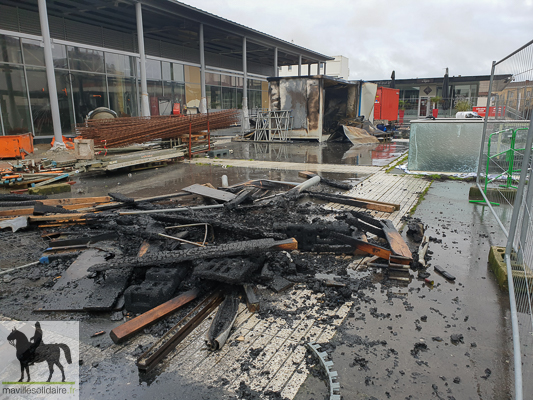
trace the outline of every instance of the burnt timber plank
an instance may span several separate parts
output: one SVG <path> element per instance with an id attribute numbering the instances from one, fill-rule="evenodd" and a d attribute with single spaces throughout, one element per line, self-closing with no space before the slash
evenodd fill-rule
<path id="1" fill-rule="evenodd" d="M 157 266 L 161 268 L 174 268 L 180 263 L 186 261 L 205 259 L 220 258 L 256 254 L 269 251 L 296 250 L 298 247 L 297 239 L 291 238 L 284 240 L 276 241 L 272 239 L 262 239 L 228 243 L 216 246 L 198 247 L 184 250 L 172 251 L 163 251 L 156 254 L 147 254 L 143 257 L 124 257 L 111 260 L 106 263 L 102 263 L 91 267 L 89 271 L 104 271 L 110 269 L 119 269 L 133 267 L 142 267 Z"/>
<path id="2" fill-rule="evenodd" d="M 234 199 L 236 196 L 235 194 L 228 192 L 222 191 L 197 184 L 192 185 L 182 189 L 182 191 L 197 194 L 206 197 L 226 202 Z"/>
<path id="3" fill-rule="evenodd" d="M 402 256 L 408 258 L 412 258 L 412 254 L 407 245 L 390 220 L 381 220 L 382 228 L 388 242 L 394 254 Z"/>
<path id="4" fill-rule="evenodd" d="M 180 295 L 124 323 L 115 328 L 110 332 L 110 336 L 114 343 L 120 343 L 128 339 L 143 329 L 174 312 L 178 309 L 196 298 L 200 292 L 199 289 L 195 288 Z"/>

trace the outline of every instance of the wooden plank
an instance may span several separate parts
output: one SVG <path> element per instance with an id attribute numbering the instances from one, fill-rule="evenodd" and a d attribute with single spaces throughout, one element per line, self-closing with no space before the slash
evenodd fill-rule
<path id="1" fill-rule="evenodd" d="M 87 214 L 55 214 L 57 215 L 43 216 L 33 216 L 29 217 L 29 221 L 32 222 L 56 221 L 68 221 L 85 219 L 86 215 Z"/>
<path id="2" fill-rule="evenodd" d="M 211 198 L 222 201 L 229 201 L 235 198 L 236 196 L 235 194 L 211 188 L 197 184 L 192 185 L 182 189 L 183 191 L 200 195 L 206 197 Z"/>
<path id="3" fill-rule="evenodd" d="M 380 222 L 382 226 L 383 231 L 390 246 L 393 252 L 398 255 L 408 258 L 412 258 L 412 254 L 407 245 L 390 220 L 381 220 Z"/>
<path id="4" fill-rule="evenodd" d="M 145 328 L 176 311 L 178 309 L 196 298 L 200 292 L 200 289 L 195 288 L 180 295 L 146 312 L 135 318 L 130 320 L 115 328 L 110 332 L 110 336 L 114 343 L 120 343 L 126 340 Z"/>

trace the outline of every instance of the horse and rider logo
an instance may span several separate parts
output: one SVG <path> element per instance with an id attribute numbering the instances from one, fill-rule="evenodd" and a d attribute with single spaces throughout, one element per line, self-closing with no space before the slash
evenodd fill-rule
<path id="1" fill-rule="evenodd" d="M 29 340 L 23 332 L 13 328 L 7 338 L 10 344 L 16 348 L 16 357 L 20 363 L 21 375 L 19 382 L 24 382 L 24 369 L 26 372 L 27 378 L 27 382 L 30 382 L 30 376 L 29 367 L 37 363 L 47 362 L 49 370 L 49 374 L 47 382 L 50 382 L 54 371 L 54 364 L 58 367 L 62 375 L 62 382 L 65 382 L 65 377 L 64 368 L 60 361 L 62 349 L 65 358 L 68 364 L 72 363 L 71 351 L 68 345 L 63 343 L 53 344 L 45 344 L 43 340 L 43 332 L 40 323 L 36 321 L 35 326 L 35 335 Z"/>

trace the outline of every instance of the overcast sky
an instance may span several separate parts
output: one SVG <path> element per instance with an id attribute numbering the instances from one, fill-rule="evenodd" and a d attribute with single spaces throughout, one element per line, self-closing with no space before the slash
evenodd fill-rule
<path id="1" fill-rule="evenodd" d="M 449 67 L 450 75 L 490 75 L 491 61 L 500 59 L 533 39 L 533 0 L 334 0 L 330 1 L 302 0 L 180 0 L 187 4 L 246 26 L 329 56 L 342 55 L 349 58 L 350 79 L 389 79 L 393 69 L 398 79 L 444 76 L 445 68 Z"/>

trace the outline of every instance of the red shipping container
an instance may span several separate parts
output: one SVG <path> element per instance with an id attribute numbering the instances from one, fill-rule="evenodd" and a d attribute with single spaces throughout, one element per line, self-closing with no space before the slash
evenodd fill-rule
<path id="1" fill-rule="evenodd" d="M 399 94 L 399 89 L 394 89 L 382 87 L 378 87 L 377 90 L 374 108 L 374 119 L 377 120 L 398 121 Z"/>

